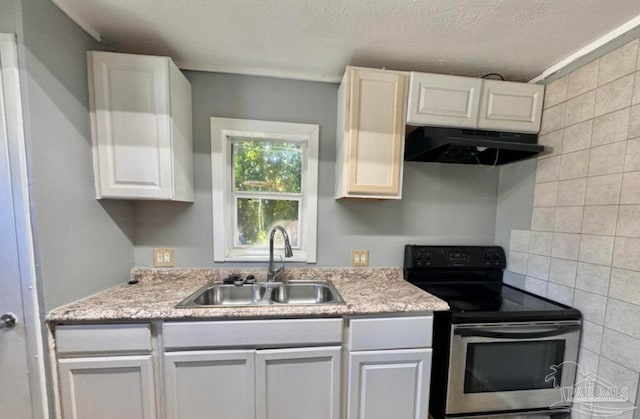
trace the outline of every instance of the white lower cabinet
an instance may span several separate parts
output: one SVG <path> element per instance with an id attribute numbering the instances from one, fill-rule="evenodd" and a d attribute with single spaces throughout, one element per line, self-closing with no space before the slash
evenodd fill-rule
<path id="1" fill-rule="evenodd" d="M 147 354 L 139 356 L 121 356 L 74 358 L 62 359 L 58 361 L 59 373 L 61 406 L 63 418 L 68 419 L 156 419 L 155 399 L 156 395 L 152 356 Z"/>
<path id="2" fill-rule="evenodd" d="M 214 350 L 212 351 L 194 351 L 166 353 L 164 357 L 164 382 L 166 419 L 226 418 L 251 419 L 255 418 L 255 389 L 254 380 L 255 350 Z"/>
<path id="3" fill-rule="evenodd" d="M 256 419 L 339 419 L 340 409 L 340 395 L 341 347 L 320 347 L 316 348 L 302 348 L 267 350 L 256 351 Z"/>
<path id="4" fill-rule="evenodd" d="M 400 350 L 353 352 L 349 354 L 348 387 L 348 419 L 427 419 L 428 401 L 431 361 L 431 349 L 411 349 L 409 350 Z"/>
<path id="5" fill-rule="evenodd" d="M 314 348 L 296 348 L 265 350 L 234 350 L 190 351 L 166 353 L 164 358 L 165 378 L 165 406 L 167 419 L 205 419 L 253 419 L 339 419 L 340 405 L 340 347 L 318 347 Z"/>
<path id="6" fill-rule="evenodd" d="M 345 377 L 346 392 L 345 415 L 346 419 L 427 419 L 431 368 L 433 315 L 426 314 L 411 316 L 355 318 L 349 320 L 345 351 L 348 355 L 347 370 Z"/>

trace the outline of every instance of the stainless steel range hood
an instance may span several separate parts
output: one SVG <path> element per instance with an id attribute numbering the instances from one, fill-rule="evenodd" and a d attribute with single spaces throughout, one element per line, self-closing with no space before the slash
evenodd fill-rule
<path id="1" fill-rule="evenodd" d="M 404 161 L 434 162 L 466 164 L 479 164 L 492 166 L 506 164 L 535 157 L 545 152 L 545 147 L 537 143 L 537 134 L 490 131 L 456 128 L 432 127 L 417 127 L 406 137 Z"/>

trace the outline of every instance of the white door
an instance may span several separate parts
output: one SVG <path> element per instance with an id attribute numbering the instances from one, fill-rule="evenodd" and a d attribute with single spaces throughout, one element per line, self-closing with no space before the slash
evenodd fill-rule
<path id="1" fill-rule="evenodd" d="M 39 345 L 38 312 L 35 301 L 33 249 L 29 224 L 25 154 L 19 88 L 16 46 L 13 34 L 0 34 L 0 268 L 0 315 L 11 313 L 17 318 L 16 326 L 0 328 L 0 418 L 23 419 L 43 418 L 46 414 L 43 386 L 42 346 Z M 38 352 L 39 359 L 33 357 Z"/>
<path id="2" fill-rule="evenodd" d="M 545 87 L 543 85 L 509 82 L 497 80 L 483 80 L 482 95 L 478 124 L 479 128 L 488 129 L 536 133 L 540 130 L 544 91 Z"/>
<path id="3" fill-rule="evenodd" d="M 317 348 L 305 348 L 262 350 L 256 351 L 256 419 L 340 419 L 340 371 L 341 347 L 319 347 Z"/>
<path id="4" fill-rule="evenodd" d="M 77 358 L 62 359 L 58 361 L 59 371 L 60 393 L 63 419 L 156 419 L 156 409 L 155 382 L 153 370 L 153 361 L 151 355 L 140 355 L 138 356 L 124 356 Z"/>
<path id="5" fill-rule="evenodd" d="M 167 419 L 255 419 L 255 382 L 254 371 L 255 350 L 209 350 L 207 351 L 192 351 L 165 353 L 164 357 L 165 391 L 164 399 Z"/>
<path id="6" fill-rule="evenodd" d="M 435 74 L 411 72 L 407 117 L 408 124 L 459 127 L 476 127 L 477 123 L 481 92 L 482 80 L 474 78 Z"/>
<path id="7" fill-rule="evenodd" d="M 431 349 L 409 349 L 405 350 L 356 352 L 350 353 L 348 376 L 347 419 L 427 419 L 428 413 L 428 403 L 431 361 Z"/>

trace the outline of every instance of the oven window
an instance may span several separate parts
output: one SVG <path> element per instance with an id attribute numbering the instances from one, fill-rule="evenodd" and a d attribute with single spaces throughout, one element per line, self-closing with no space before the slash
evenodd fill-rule
<path id="1" fill-rule="evenodd" d="M 543 341 L 509 342 L 489 343 L 469 343 L 467 347 L 464 392 L 470 393 L 496 392 L 553 388 L 553 381 L 545 382 L 545 377 L 553 372 L 549 366 L 561 364 L 564 358 L 565 340 L 545 340 Z M 560 368 L 556 374 L 560 377 L 562 373 Z"/>

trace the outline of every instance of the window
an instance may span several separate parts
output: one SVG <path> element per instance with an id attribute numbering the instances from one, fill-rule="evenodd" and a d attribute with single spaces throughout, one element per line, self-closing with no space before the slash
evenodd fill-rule
<path id="1" fill-rule="evenodd" d="M 290 260 L 316 263 L 317 178 L 318 164 L 318 135 L 319 127 L 315 125 L 221 118 L 211 118 L 214 257 L 214 261 L 268 261 L 268 246 L 269 234 L 274 225 L 280 225 L 287 229 L 294 255 Z M 282 254 L 283 242 L 281 234 L 276 233 L 276 255 Z"/>

